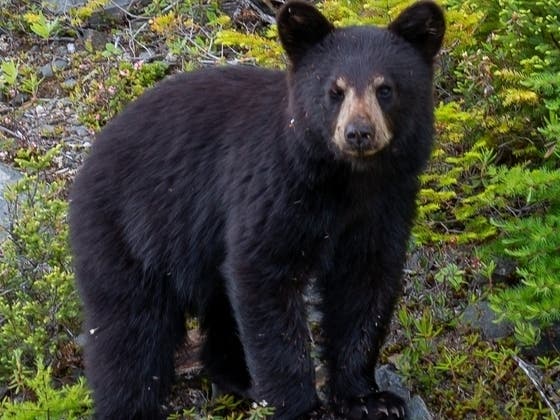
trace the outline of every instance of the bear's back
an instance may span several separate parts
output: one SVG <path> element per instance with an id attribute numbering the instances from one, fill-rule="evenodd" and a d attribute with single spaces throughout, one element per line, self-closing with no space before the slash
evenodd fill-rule
<path id="1" fill-rule="evenodd" d="M 217 153 L 220 147 L 227 147 L 229 142 L 238 140 L 250 142 L 263 128 L 274 126 L 274 118 L 283 107 L 287 91 L 284 72 L 267 70 L 245 66 L 227 66 L 174 75 L 146 92 L 138 99 L 127 106 L 123 112 L 107 125 L 98 136 L 92 150 L 92 157 L 86 164 L 94 160 L 97 165 L 100 158 L 95 155 L 103 155 L 102 160 L 107 162 L 117 158 L 123 166 L 126 162 L 141 161 L 143 168 L 150 160 L 147 156 L 176 159 L 189 156 L 189 151 L 193 151 L 191 155 L 198 158 L 197 152 L 207 146 L 212 148 L 212 154 Z"/>
<path id="2" fill-rule="evenodd" d="M 180 239 L 176 236 L 188 232 L 209 238 L 219 234 L 223 224 L 222 211 L 223 191 L 234 178 L 223 174 L 232 171 L 243 171 L 242 167 L 252 161 L 251 155 L 267 156 L 281 133 L 287 105 L 287 90 L 284 72 L 241 66 L 228 66 L 175 75 L 163 81 L 132 103 L 100 132 L 86 161 L 76 179 L 71 196 L 73 204 L 71 217 L 90 219 L 92 227 L 103 222 L 102 218 L 110 219 L 122 230 L 123 240 L 133 247 L 134 256 L 145 261 L 154 260 L 171 251 L 165 247 L 169 243 Z M 185 238 L 189 243 L 197 243 L 197 238 Z"/>

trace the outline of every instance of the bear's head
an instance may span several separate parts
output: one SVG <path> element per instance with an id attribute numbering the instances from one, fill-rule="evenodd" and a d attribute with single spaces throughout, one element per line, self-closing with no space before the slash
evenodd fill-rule
<path id="1" fill-rule="evenodd" d="M 412 172 L 423 166 L 430 154 L 433 124 L 433 61 L 441 46 L 445 29 L 444 17 L 441 9 L 431 1 L 418 2 L 406 9 L 386 28 L 367 26 L 350 27 L 337 29 L 312 5 L 303 1 L 290 1 L 278 12 L 277 21 L 280 39 L 290 61 L 288 74 L 289 92 L 289 116 L 292 129 L 304 136 L 308 152 L 351 163 L 354 168 L 361 169 L 379 165 L 383 162 L 401 160 L 406 161 Z"/>

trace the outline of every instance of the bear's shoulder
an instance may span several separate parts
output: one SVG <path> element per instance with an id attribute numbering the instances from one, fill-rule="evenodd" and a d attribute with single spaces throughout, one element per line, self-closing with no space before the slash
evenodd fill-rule
<path id="1" fill-rule="evenodd" d="M 182 135 L 189 135 L 192 143 L 193 138 L 201 140 L 211 135 L 217 137 L 221 133 L 232 130 L 243 122 L 245 126 L 254 125 L 256 121 L 268 121 L 264 126 L 271 124 L 271 116 L 281 115 L 287 99 L 287 85 L 285 72 L 242 65 L 229 65 L 218 67 L 204 68 L 186 73 L 179 73 L 168 77 L 154 87 L 147 90 L 135 101 L 129 104 L 99 135 L 97 143 L 103 143 L 107 137 L 120 139 L 119 143 L 135 142 L 147 146 L 157 139 L 172 138 L 176 140 Z"/>

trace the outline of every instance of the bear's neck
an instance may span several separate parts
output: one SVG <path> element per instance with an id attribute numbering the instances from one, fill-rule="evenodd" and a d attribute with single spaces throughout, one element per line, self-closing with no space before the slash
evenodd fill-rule
<path id="1" fill-rule="evenodd" d="M 348 163 L 336 159 L 324 149 L 324 143 L 329 140 L 323 138 L 319 133 L 315 133 L 309 130 L 301 130 L 289 123 L 288 128 L 284 133 L 284 138 L 281 144 L 284 149 L 280 155 L 284 157 L 284 162 L 286 174 L 290 174 L 301 183 L 303 187 L 314 190 L 331 189 L 336 185 L 343 183 L 352 183 L 356 175 Z M 366 174 L 362 174 L 358 177 L 361 177 Z"/>

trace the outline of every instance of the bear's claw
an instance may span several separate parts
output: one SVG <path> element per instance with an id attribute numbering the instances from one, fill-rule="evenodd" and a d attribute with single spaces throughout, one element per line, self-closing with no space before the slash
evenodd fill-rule
<path id="1" fill-rule="evenodd" d="M 406 419 L 405 401 L 397 395 L 387 391 L 383 391 L 372 394 L 366 397 L 360 398 L 348 404 L 345 416 L 350 420 L 387 420 Z"/>

